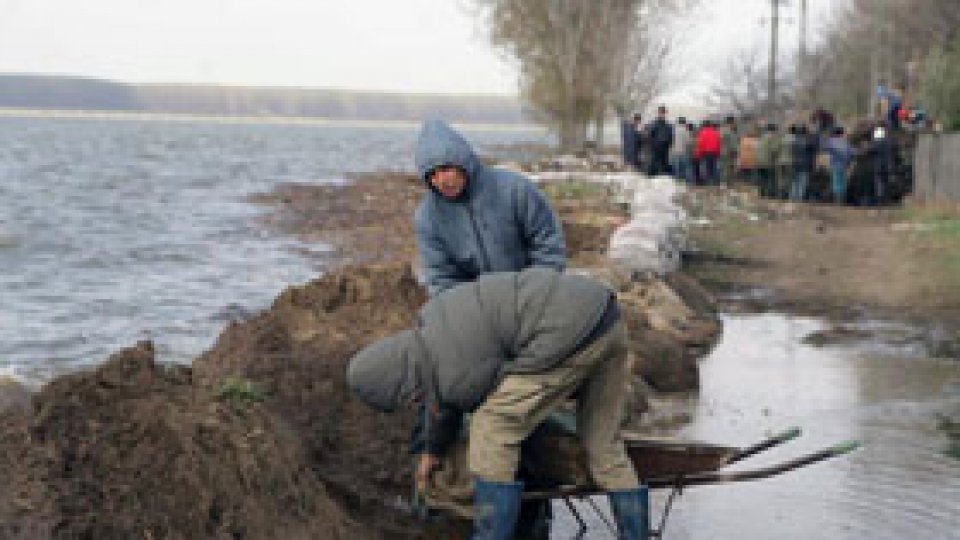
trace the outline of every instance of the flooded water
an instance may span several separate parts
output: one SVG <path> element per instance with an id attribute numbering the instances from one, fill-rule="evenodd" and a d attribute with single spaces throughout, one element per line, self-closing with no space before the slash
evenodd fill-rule
<path id="1" fill-rule="evenodd" d="M 348 172 L 411 170 L 417 126 L 375 126 L 233 123 L 198 121 L 73 119 L 1 117 L 0 128 L 0 376 L 11 375 L 32 383 L 101 360 L 119 348 L 147 338 L 155 340 L 161 360 L 187 361 L 209 346 L 228 320 L 265 307 L 284 287 L 308 280 L 324 270 L 301 258 L 295 239 L 271 237 L 257 225 L 256 216 L 265 210 L 246 202 L 247 196 L 285 182 L 340 183 Z M 520 142 L 546 142 L 540 130 L 467 129 L 463 132 L 482 150 Z"/>
<path id="2" fill-rule="evenodd" d="M 666 524 L 665 539 L 955 539 L 960 538 L 960 460 L 950 456 L 951 442 L 941 427 L 944 418 L 960 421 L 960 360 L 924 357 L 911 347 L 879 347 L 875 342 L 818 348 L 801 342 L 806 335 L 826 328 L 819 320 L 767 314 L 726 316 L 723 338 L 711 355 L 702 361 L 700 396 L 661 404 L 690 412 L 693 420 L 678 435 L 688 438 L 743 447 L 795 425 L 803 429 L 802 437 L 737 464 L 732 470 L 743 470 L 775 463 L 855 438 L 864 445 L 855 452 L 772 478 L 743 483 L 688 488 L 677 500 Z M 570 514 L 557 505 L 558 518 L 552 538 L 572 538 L 576 528 Z M 592 510 L 580 504 L 590 528 L 585 538 L 613 538 Z M 659 521 L 667 491 L 653 492 L 654 525 Z"/>

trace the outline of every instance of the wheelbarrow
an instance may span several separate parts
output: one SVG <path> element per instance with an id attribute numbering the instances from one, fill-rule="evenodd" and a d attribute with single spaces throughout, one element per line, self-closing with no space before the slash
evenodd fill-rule
<path id="1" fill-rule="evenodd" d="M 691 441 L 651 437 L 629 432 L 622 433 L 628 453 L 646 490 L 667 489 L 671 490 L 657 526 L 649 531 L 649 538 L 662 538 L 668 516 L 675 498 L 688 487 L 751 481 L 779 475 L 851 452 L 860 445 L 857 441 L 849 441 L 771 465 L 745 470 L 724 470 L 730 465 L 737 463 L 796 438 L 801 434 L 800 428 L 791 428 L 744 448 Z M 588 529 L 585 521 L 573 503 L 573 499 L 584 499 L 612 532 L 616 530 L 589 496 L 604 494 L 603 490 L 591 481 L 584 450 L 570 427 L 561 422 L 547 422 L 525 444 L 522 454 L 520 474 L 525 484 L 523 500 L 560 500 L 567 506 L 580 528 L 575 538 L 583 538 Z M 440 471 L 434 475 L 431 486 L 423 493 L 427 506 L 465 518 L 472 518 L 472 483 L 466 470 L 466 443 L 446 457 Z M 651 516 L 647 497 L 647 515 Z"/>

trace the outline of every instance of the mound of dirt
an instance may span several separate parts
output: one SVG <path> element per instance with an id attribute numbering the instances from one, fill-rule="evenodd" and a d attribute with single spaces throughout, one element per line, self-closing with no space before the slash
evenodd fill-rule
<path id="1" fill-rule="evenodd" d="M 629 336 L 631 352 L 634 358 L 634 373 L 655 390 L 662 392 L 690 391 L 699 388 L 699 360 L 709 352 L 719 339 L 722 328 L 712 296 L 694 280 L 680 273 L 674 273 L 665 279 L 640 277 L 620 286 L 618 294 Z"/>
<path id="2" fill-rule="evenodd" d="M 0 427 L 0 537 L 7 539 L 81 538 L 316 538 L 322 533 L 331 538 L 355 537 L 356 529 L 312 473 L 297 437 L 290 436 L 279 420 L 258 404 L 238 405 L 194 384 L 189 367 L 165 367 L 155 364 L 153 347 L 147 342 L 117 353 L 95 371 L 59 377 L 34 396 L 32 409 L 2 416 Z"/>
<path id="3" fill-rule="evenodd" d="M 194 373 L 201 385 L 214 386 L 226 377 L 239 376 L 262 385 L 269 397 L 268 406 L 282 416 L 303 441 L 315 473 L 330 489 L 356 503 L 376 506 L 409 494 L 411 471 L 407 449 L 413 414 L 379 415 L 350 396 L 345 380 L 346 364 L 354 353 L 371 342 L 411 326 L 418 308 L 425 302 L 425 294 L 406 264 L 375 266 L 354 266 L 299 287 L 290 288 L 278 297 L 271 309 L 251 320 L 228 327 L 212 349 L 194 362 Z"/>
<path id="4" fill-rule="evenodd" d="M 372 341 L 411 326 L 426 296 L 407 263 L 351 266 L 282 293 L 267 310 L 246 321 L 230 323 L 211 350 L 195 360 L 192 367 L 157 365 L 149 342 L 120 352 L 95 370 L 59 377 L 34 396 L 30 407 L 10 407 L 0 415 L 0 485 L 10 486 L 0 491 L 0 538 L 452 538 L 465 537 L 470 524 L 455 519 L 420 522 L 405 510 L 411 483 L 411 460 L 407 448 L 413 413 L 378 414 L 353 398 L 345 385 L 345 366 L 353 354 Z M 674 288 L 657 280 L 625 284 L 620 294 L 632 327 L 641 331 L 633 340 L 643 344 L 654 334 L 684 351 L 684 338 L 698 317 Z M 697 297 L 691 286 L 685 295 Z"/>
<path id="5" fill-rule="evenodd" d="M 30 394 L 28 389 L 22 384 L 10 377 L 0 376 L 0 412 L 4 411 L 8 409 L 26 407 L 29 403 Z"/>

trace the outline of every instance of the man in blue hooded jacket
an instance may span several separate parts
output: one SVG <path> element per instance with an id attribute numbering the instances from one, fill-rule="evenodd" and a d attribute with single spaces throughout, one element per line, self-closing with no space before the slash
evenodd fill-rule
<path id="1" fill-rule="evenodd" d="M 516 271 L 529 267 L 547 267 L 562 271 L 566 262 L 566 247 L 559 220 L 544 196 L 530 181 L 520 174 L 483 165 L 465 139 L 444 122 L 433 120 L 424 123 L 417 145 L 416 164 L 418 173 L 428 189 L 415 214 L 415 229 L 427 287 L 431 296 L 460 283 L 471 281 L 488 272 Z"/>

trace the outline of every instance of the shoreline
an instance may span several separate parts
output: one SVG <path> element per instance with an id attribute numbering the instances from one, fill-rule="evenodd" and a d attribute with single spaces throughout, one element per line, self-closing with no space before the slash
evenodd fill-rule
<path id="1" fill-rule="evenodd" d="M 133 121 L 184 122 L 250 125 L 296 125 L 326 127 L 409 129 L 417 129 L 422 122 L 418 120 L 384 120 L 314 117 L 261 116 L 241 115 L 234 116 L 191 113 L 157 112 L 115 110 L 51 109 L 36 109 L 0 107 L 0 118 L 34 118 Z M 546 133 L 546 129 L 536 124 L 511 124 L 456 122 L 451 125 L 468 130 L 476 130 L 514 132 L 535 132 Z"/>

